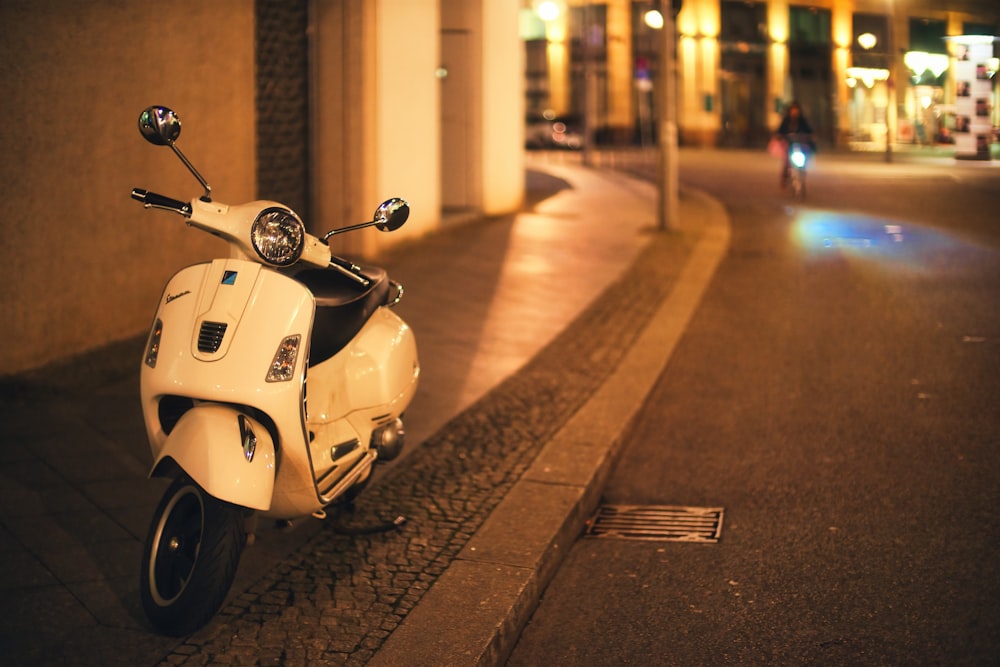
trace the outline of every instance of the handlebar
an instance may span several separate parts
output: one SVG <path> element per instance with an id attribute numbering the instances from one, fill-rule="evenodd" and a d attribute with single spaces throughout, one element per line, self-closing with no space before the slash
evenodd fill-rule
<path id="1" fill-rule="evenodd" d="M 190 204 L 139 188 L 134 188 L 131 193 L 132 198 L 143 203 L 146 208 L 155 208 L 169 211 L 177 213 L 185 217 L 190 217 L 192 213 Z"/>

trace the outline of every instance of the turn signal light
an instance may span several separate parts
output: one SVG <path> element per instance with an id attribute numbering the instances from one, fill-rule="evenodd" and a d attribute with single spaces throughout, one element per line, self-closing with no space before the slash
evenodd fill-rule
<path id="1" fill-rule="evenodd" d="M 266 382 L 282 382 L 291 380 L 294 376 L 295 364 L 301 339 L 301 335 L 293 335 L 285 338 L 278 347 L 270 366 L 266 378 Z"/>
<path id="2" fill-rule="evenodd" d="M 158 356 L 160 345 L 160 341 L 163 329 L 163 321 L 157 318 L 151 331 L 147 345 L 145 357 L 145 364 L 151 368 L 155 368 Z"/>

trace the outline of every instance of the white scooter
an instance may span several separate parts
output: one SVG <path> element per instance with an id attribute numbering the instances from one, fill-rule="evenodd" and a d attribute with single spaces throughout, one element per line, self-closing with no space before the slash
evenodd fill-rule
<path id="1" fill-rule="evenodd" d="M 320 239 L 309 234 L 297 214 L 273 200 L 231 206 L 212 201 L 210 187 L 174 144 L 180 132 L 180 120 L 171 109 L 157 106 L 144 110 L 139 119 L 140 132 L 151 143 L 170 147 L 205 189 L 202 196 L 187 203 L 137 188 L 131 196 L 146 206 L 182 215 L 188 225 L 226 240 L 230 257 L 183 268 L 169 280 L 158 305 L 141 368 L 141 401 L 153 459 L 150 475 L 174 477 L 154 514 L 143 551 L 140 586 L 143 607 L 154 627 L 164 634 L 185 635 L 210 621 L 228 594 L 254 515 L 285 519 L 324 514 L 325 506 L 352 497 L 370 477 L 374 462 L 395 458 L 404 444 L 401 416 L 415 393 L 420 371 L 413 331 L 389 309 L 401 299 L 403 290 L 379 268 L 363 268 L 332 255 L 327 240 L 335 234 L 371 226 L 383 231 L 394 231 L 406 221 L 410 209 L 402 199 L 389 199 L 378 208 L 372 221 L 335 230 Z"/>

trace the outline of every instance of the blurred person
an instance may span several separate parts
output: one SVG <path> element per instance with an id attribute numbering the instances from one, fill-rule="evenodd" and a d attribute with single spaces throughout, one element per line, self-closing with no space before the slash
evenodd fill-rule
<path id="1" fill-rule="evenodd" d="M 785 188 L 788 182 L 790 169 L 789 156 L 791 143 L 796 142 L 804 144 L 810 154 L 815 152 L 815 143 L 812 136 L 812 129 L 802 110 L 800 105 L 797 101 L 793 101 L 788 106 L 775 135 L 782 143 L 784 148 L 783 155 L 783 165 L 780 180 L 781 187 Z"/>

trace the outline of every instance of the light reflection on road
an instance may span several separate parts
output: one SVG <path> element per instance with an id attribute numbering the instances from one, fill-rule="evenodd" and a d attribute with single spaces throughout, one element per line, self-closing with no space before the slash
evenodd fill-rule
<path id="1" fill-rule="evenodd" d="M 859 213 L 853 213 L 804 208 L 794 209 L 785 209 L 793 218 L 790 233 L 792 240 L 812 257 L 820 257 L 837 252 L 849 253 L 853 256 L 875 260 L 888 266 L 917 270 L 934 268 L 940 270 L 942 261 L 948 262 L 963 248 L 969 248 L 963 242 L 942 231 L 911 222 Z"/>

